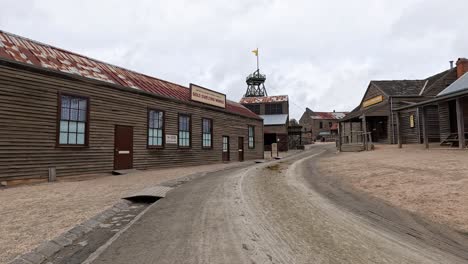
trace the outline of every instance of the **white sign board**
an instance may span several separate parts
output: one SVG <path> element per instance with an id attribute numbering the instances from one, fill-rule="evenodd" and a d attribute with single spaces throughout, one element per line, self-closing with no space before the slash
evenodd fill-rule
<path id="1" fill-rule="evenodd" d="M 165 143 L 168 144 L 177 144 L 178 142 L 177 143 L 178 138 L 177 135 L 171 135 L 167 134 L 165 138 Z"/>
<path id="2" fill-rule="evenodd" d="M 277 143 L 272 143 L 271 146 L 271 157 L 279 157 L 278 152 L 278 148 Z"/>
<path id="3" fill-rule="evenodd" d="M 220 93 L 201 87 L 194 84 L 190 84 L 190 86 L 191 100 L 218 107 L 222 108 L 226 108 L 226 95 L 221 93 Z"/>

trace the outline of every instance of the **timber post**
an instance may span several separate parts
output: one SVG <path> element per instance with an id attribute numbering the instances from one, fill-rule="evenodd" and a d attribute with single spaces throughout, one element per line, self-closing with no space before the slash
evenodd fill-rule
<path id="1" fill-rule="evenodd" d="M 464 119 L 463 109 L 461 104 L 460 102 L 460 98 L 456 98 L 456 111 L 457 121 L 458 133 L 459 147 L 460 149 L 464 149 L 465 147 Z"/>
<path id="2" fill-rule="evenodd" d="M 397 138 L 398 148 L 402 148 L 402 143 L 400 127 L 400 113 L 398 112 L 396 112 L 396 122 L 397 134 Z"/>
<path id="3" fill-rule="evenodd" d="M 340 122 L 338 122 L 338 151 L 341 152 L 342 148 L 342 123 Z"/>
<path id="4" fill-rule="evenodd" d="M 365 149 L 368 150 L 367 141 L 367 131 L 366 116 L 364 115 L 362 116 L 363 132 L 364 139 L 363 141 Z"/>
<path id="5" fill-rule="evenodd" d="M 423 138 L 423 142 L 425 146 L 426 149 L 430 148 L 429 147 L 428 137 L 427 128 L 427 114 L 426 109 L 423 105 L 422 110 L 422 122 Z"/>

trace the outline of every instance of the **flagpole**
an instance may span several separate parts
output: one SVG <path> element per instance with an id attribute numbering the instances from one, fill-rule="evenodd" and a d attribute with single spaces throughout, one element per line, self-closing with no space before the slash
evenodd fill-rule
<path id="1" fill-rule="evenodd" d="M 257 55 L 256 53 L 257 57 L 257 70 L 259 74 L 259 60 L 258 47 L 257 50 Z"/>

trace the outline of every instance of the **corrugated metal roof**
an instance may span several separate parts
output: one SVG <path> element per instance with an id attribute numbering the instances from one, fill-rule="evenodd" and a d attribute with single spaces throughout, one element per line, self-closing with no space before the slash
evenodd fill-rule
<path id="1" fill-rule="evenodd" d="M 264 125 L 285 125 L 287 121 L 288 115 L 286 114 L 278 114 L 276 115 L 260 115 L 260 117 L 264 119 Z"/>
<path id="2" fill-rule="evenodd" d="M 0 57 L 49 69 L 77 75 L 88 78 L 132 88 L 183 101 L 190 101 L 190 91 L 187 87 L 152 77 L 90 58 L 45 44 L 9 33 L 0 30 Z M 227 100 L 226 111 L 253 118 L 258 118 L 258 116 L 240 104 Z"/>
<path id="3" fill-rule="evenodd" d="M 313 112 L 313 114 L 309 117 L 312 119 L 340 119 L 344 117 L 349 112 Z"/>
<path id="4" fill-rule="evenodd" d="M 437 97 L 460 91 L 468 89 L 468 73 L 466 73 L 463 75 L 458 79 L 442 91 L 437 95 Z"/>
<path id="5" fill-rule="evenodd" d="M 288 101 L 288 95 L 277 95 L 279 96 L 275 96 L 255 97 L 243 97 L 240 101 L 241 104 L 248 104 L 265 103 L 284 102 Z"/>

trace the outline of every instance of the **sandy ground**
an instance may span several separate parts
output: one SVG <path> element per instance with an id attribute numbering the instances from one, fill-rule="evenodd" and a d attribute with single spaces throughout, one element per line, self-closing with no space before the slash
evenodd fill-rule
<path id="1" fill-rule="evenodd" d="M 437 223 L 447 225 L 464 233 L 468 233 L 468 170 L 468 151 L 434 149 L 426 150 L 420 145 L 406 145 L 401 149 L 391 145 L 378 145 L 375 151 L 352 153 L 342 153 L 320 160 L 319 164 L 319 170 L 322 175 L 337 176 L 357 189 L 384 200 L 395 206 L 400 207 L 420 215 Z"/>
<path id="2" fill-rule="evenodd" d="M 239 165 L 240 163 L 234 162 L 227 164 L 220 164 L 159 170 L 141 171 L 127 175 L 115 176 L 104 176 L 81 179 L 69 179 L 53 183 L 47 183 L 3 189 L 0 190 L 0 263 L 5 263 L 13 259 L 16 255 L 28 252 L 39 245 L 42 241 L 51 239 L 111 206 L 117 202 L 123 196 L 146 187 L 156 185 L 162 182 L 200 172 L 208 172 Z"/>
<path id="3" fill-rule="evenodd" d="M 248 168 L 232 170 L 228 172 L 211 174 L 183 185 L 173 191 L 165 198 L 152 205 L 146 214 L 125 232 L 92 263 L 97 264 L 125 264 L 136 263 L 140 264 L 161 263 L 169 264 L 222 263 L 280 263 L 291 264 L 322 263 L 327 264 L 356 263 L 426 263 L 466 263 L 464 260 L 423 244 L 412 236 L 390 232 L 386 229 L 367 221 L 365 217 L 350 212 L 332 202 L 309 186 L 307 178 L 310 172 L 307 161 L 315 157 L 310 154 L 324 153 L 323 145 L 317 148 L 274 163 L 259 164 Z"/>

